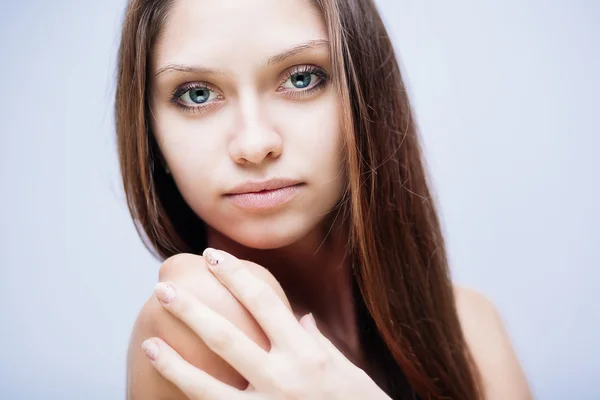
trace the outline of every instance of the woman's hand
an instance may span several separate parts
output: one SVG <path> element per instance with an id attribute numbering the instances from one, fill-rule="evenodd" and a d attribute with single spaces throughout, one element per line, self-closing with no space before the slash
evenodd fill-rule
<path id="1" fill-rule="evenodd" d="M 217 278 L 250 312 L 271 341 L 271 351 L 265 351 L 243 333 L 228 320 L 208 307 L 182 288 L 171 282 L 157 284 L 155 291 L 160 303 L 175 316 L 184 322 L 205 342 L 207 346 L 239 372 L 249 383 L 247 390 L 239 390 L 223 383 L 185 361 L 167 343 L 155 337 L 145 341 L 142 347 L 159 373 L 174 384 L 192 400 L 255 400 L 311 399 L 315 400 L 390 399 L 365 372 L 355 366 L 319 331 L 310 315 L 303 317 L 299 322 L 271 287 L 253 275 L 240 260 L 225 252 L 208 249 L 203 254 L 210 269 Z"/>

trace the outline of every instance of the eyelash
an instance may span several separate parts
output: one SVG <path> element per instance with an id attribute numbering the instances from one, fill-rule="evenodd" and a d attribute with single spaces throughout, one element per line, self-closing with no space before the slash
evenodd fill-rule
<path id="1" fill-rule="evenodd" d="M 287 72 L 285 78 L 278 89 L 279 92 L 291 95 L 297 98 L 306 97 L 320 90 L 327 84 L 328 80 L 327 74 L 322 68 L 312 65 L 303 65 L 292 69 Z M 195 89 L 206 89 L 211 92 L 218 93 L 207 84 L 198 82 L 193 82 L 182 85 L 174 90 L 169 100 L 172 103 L 183 111 L 187 113 L 193 114 L 207 111 L 213 107 L 223 96 L 218 95 L 217 100 L 208 102 L 194 106 L 190 106 L 180 103 L 181 97 L 189 91 Z M 320 79 L 314 86 L 308 89 L 288 89 L 280 90 L 282 85 L 286 83 L 292 77 L 301 74 L 314 74 Z"/>

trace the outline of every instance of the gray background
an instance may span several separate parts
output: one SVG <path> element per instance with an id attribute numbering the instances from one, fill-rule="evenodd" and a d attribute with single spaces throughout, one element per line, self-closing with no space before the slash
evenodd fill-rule
<path id="1" fill-rule="evenodd" d="M 378 1 L 396 45 L 415 107 L 441 208 L 455 280 L 488 294 L 501 312 L 538 399 L 600 399 L 599 301 L 600 277 L 599 149 L 600 63 L 600 3 L 596 1 L 563 1 L 382 0 Z M 0 1 L 0 133 L 1 242 L 0 399 L 123 399 L 126 349 L 131 326 L 143 302 L 151 295 L 159 265 L 141 245 L 128 215 L 121 191 L 116 160 L 112 113 L 115 59 L 124 1 Z"/>

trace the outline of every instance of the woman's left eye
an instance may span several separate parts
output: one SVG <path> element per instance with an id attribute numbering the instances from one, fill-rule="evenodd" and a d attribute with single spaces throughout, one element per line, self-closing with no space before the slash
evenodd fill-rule
<path id="1" fill-rule="evenodd" d="M 281 87 L 287 90 L 298 90 L 302 91 L 309 90 L 321 85 L 326 80 L 326 76 L 325 72 L 315 68 L 308 68 L 300 70 L 294 71 L 290 73 L 287 79 Z"/>

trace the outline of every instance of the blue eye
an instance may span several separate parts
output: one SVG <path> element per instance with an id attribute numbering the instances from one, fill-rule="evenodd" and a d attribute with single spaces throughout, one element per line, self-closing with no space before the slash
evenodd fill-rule
<path id="1" fill-rule="evenodd" d="M 217 97 L 215 92 L 204 86 L 192 86 L 180 95 L 179 99 L 185 104 L 190 104 L 192 107 L 194 104 L 198 105 L 206 103 L 210 100 L 214 100 L 215 97 Z"/>
<path id="2" fill-rule="evenodd" d="M 305 88 L 309 86 L 312 80 L 312 75 L 314 74 L 306 73 L 295 73 L 290 78 L 293 85 L 297 88 L 301 89 Z"/>
<path id="3" fill-rule="evenodd" d="M 191 114 L 201 113 L 207 111 L 220 104 L 224 99 L 222 95 L 215 89 L 212 89 L 209 84 L 202 82 L 191 82 L 178 87 L 170 96 L 169 101 L 182 110 Z"/>
<path id="4" fill-rule="evenodd" d="M 200 104 L 204 103 L 209 99 L 210 95 L 210 90 L 206 88 L 194 88 L 189 90 L 189 99 L 195 103 Z"/>
<path id="5" fill-rule="evenodd" d="M 327 74 L 322 69 L 315 66 L 307 65 L 292 70 L 288 73 L 288 77 L 282 86 L 282 88 L 289 91 L 304 92 L 321 87 L 327 80 Z"/>

